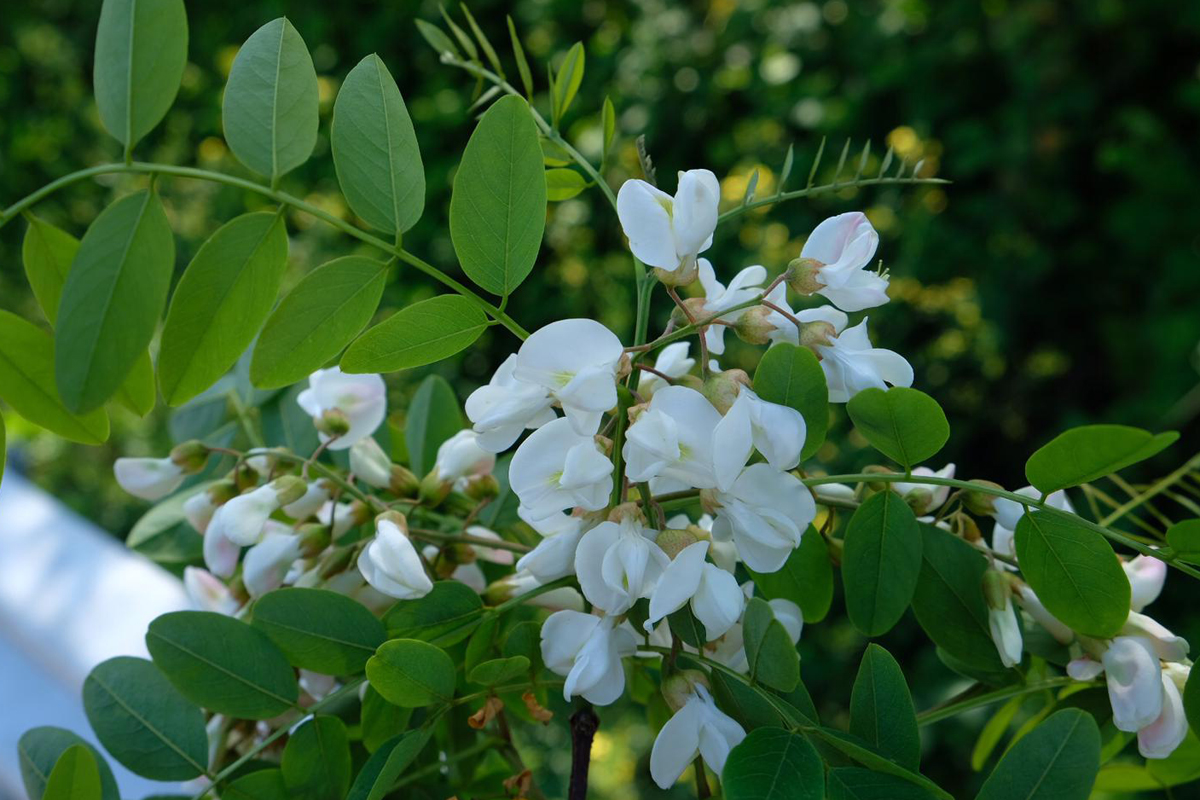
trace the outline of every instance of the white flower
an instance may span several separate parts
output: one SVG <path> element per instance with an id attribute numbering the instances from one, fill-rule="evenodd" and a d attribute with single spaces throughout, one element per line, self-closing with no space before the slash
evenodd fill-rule
<path id="1" fill-rule="evenodd" d="M 880 306 L 888 302 L 887 293 L 888 279 L 866 269 L 871 262 L 878 244 L 878 234 L 862 212 L 849 212 L 826 219 L 812 231 L 801 252 L 801 258 L 813 259 L 821 264 L 815 275 L 824 286 L 816 291 L 844 311 L 853 312 Z"/>
<path id="2" fill-rule="evenodd" d="M 1020 622 L 1013 606 L 1010 593 L 1004 597 L 1004 607 L 997 609 L 989 606 L 988 611 L 989 631 L 1003 665 L 1008 669 L 1020 663 L 1022 655 L 1022 634 Z"/>
<path id="3" fill-rule="evenodd" d="M 717 222 L 720 187 L 716 176 L 709 170 L 696 169 L 679 173 L 677 191 L 674 198 L 642 180 L 627 180 L 618 191 L 617 208 L 619 219 L 635 256 L 648 265 L 672 272 L 682 267 L 687 271 L 699 254 L 710 247 Z"/>
<path id="4" fill-rule="evenodd" d="M 539 580 L 546 583 L 574 573 L 575 553 L 584 529 L 583 519 L 558 512 L 546 519 L 536 520 L 529 518 L 527 509 L 519 506 L 518 514 L 539 533 L 544 537 L 532 550 L 521 557 L 517 562 L 517 570 L 527 570 Z"/>
<path id="5" fill-rule="evenodd" d="M 758 296 L 762 290 L 762 283 L 766 280 L 767 274 L 766 269 L 760 265 L 749 266 L 738 272 L 727 287 L 718 281 L 712 266 L 707 259 L 698 259 L 699 278 L 706 295 L 701 316 L 706 318 L 728 310 Z M 719 324 L 712 324 L 706 328 L 704 333 L 706 345 L 711 353 L 718 355 L 724 353 L 724 333 L 727 326 Z M 741 309 L 718 318 L 723 321 L 734 322 L 741 313 Z"/>
<path id="6" fill-rule="evenodd" d="M 1044 606 L 1031 587 L 1025 584 L 1019 584 L 1017 588 L 1017 601 L 1024 611 L 1047 631 L 1061 644 L 1070 644 L 1075 638 L 1074 632 L 1050 613 Z M 1007 564 L 998 563 L 994 566 L 1008 568 Z"/>
<path id="7" fill-rule="evenodd" d="M 742 613 L 745 597 L 734 576 L 718 567 L 704 561 L 710 545 L 708 541 L 699 541 L 684 548 L 670 561 L 650 596 L 649 616 L 644 624 L 646 631 L 652 630 L 655 623 L 689 603 L 693 614 L 705 626 L 706 640 L 714 640 L 727 632 L 738 620 Z"/>
<path id="8" fill-rule="evenodd" d="M 198 610 L 209 611 L 229 615 L 234 613 L 239 605 L 224 582 L 205 569 L 189 566 L 184 568 L 183 579 L 184 589 L 194 607 Z"/>
<path id="9" fill-rule="evenodd" d="M 406 533 L 395 519 L 384 515 L 377 520 L 375 538 L 360 554 L 357 565 L 364 578 L 372 587 L 386 595 L 399 599 L 415 599 L 427 595 L 434 585 L 425 570 L 420 557 Z"/>
<path id="10" fill-rule="evenodd" d="M 560 418 L 536 430 L 522 443 L 513 456 L 509 470 L 509 484 L 532 518 L 539 519 L 579 505 L 586 510 L 599 510 L 607 505 L 613 484 L 613 464 L 600 449 L 592 435 L 579 434 L 568 419 Z"/>
<path id="11" fill-rule="evenodd" d="M 458 483 L 472 477 L 490 474 L 494 467 L 496 459 L 495 454 L 484 449 L 478 443 L 478 434 L 471 430 L 462 430 L 442 443 L 437 452 L 433 469 L 439 481 L 443 483 Z"/>
<path id="12" fill-rule="evenodd" d="M 330 450 L 340 450 L 349 448 L 355 443 L 372 434 L 382 422 L 386 414 L 386 388 L 382 378 L 376 374 L 344 374 L 337 366 L 327 369 L 318 370 L 309 377 L 309 387 L 298 394 L 297 402 L 305 412 L 318 421 L 328 412 L 337 411 L 344 415 L 349 425 L 348 431 L 329 444 Z M 323 432 L 318 434 L 322 442 L 329 441 L 329 436 Z"/>
<path id="13" fill-rule="evenodd" d="M 501 602 L 527 593 L 545 584 L 529 572 L 524 570 L 518 570 L 492 583 L 488 589 L 488 602 Z M 582 612 L 584 607 L 584 598 L 574 587 L 561 587 L 524 600 L 524 604 L 549 609 L 553 611 L 566 610 Z"/>
<path id="14" fill-rule="evenodd" d="M 316 514 L 318 522 L 331 528 L 331 539 L 336 540 L 358 525 L 366 521 L 360 513 L 360 507 L 352 502 L 334 503 L 330 501 L 323 504 Z"/>
<path id="15" fill-rule="evenodd" d="M 758 450 L 775 470 L 788 471 L 799 464 L 806 435 L 806 425 L 802 415 L 793 408 L 762 400 L 748 386 L 740 386 L 737 398 L 716 427 L 714 434 L 714 464 L 717 486 L 727 490 L 737 478 L 750 455 L 752 447 Z"/>
<path id="16" fill-rule="evenodd" d="M 826 322 L 833 326 L 836 335 L 830 338 L 830 345 L 815 345 L 827 380 L 830 402 L 839 403 L 846 402 L 858 392 L 868 388 L 886 389 L 888 385 L 904 387 L 911 387 L 914 377 L 912 368 L 902 356 L 890 350 L 873 347 L 867 332 L 868 319 L 864 317 L 856 326 L 846 328 L 848 319 L 845 314 L 833 308 L 827 306 L 798 312 L 796 316 L 802 322 Z"/>
<path id="17" fill-rule="evenodd" d="M 204 535 L 218 507 L 213 501 L 208 491 L 202 490 L 194 493 L 183 502 L 182 510 L 186 520 L 198 532 Z"/>
<path id="18" fill-rule="evenodd" d="M 627 430 L 623 453 L 629 478 L 634 481 L 645 481 L 654 478 L 674 479 L 694 488 L 714 488 L 717 484 L 714 462 L 714 433 L 722 418 L 716 408 L 698 391 L 684 386 L 669 386 L 656 391 L 647 407 Z M 729 458 L 728 454 L 722 453 L 722 459 Z"/>
<path id="19" fill-rule="evenodd" d="M 547 618 L 541 630 L 541 650 L 544 661 L 549 669 L 566 678 L 563 691 L 564 697 L 568 702 L 574 695 L 580 695 L 595 705 L 607 705 L 619 698 L 624 691 L 625 679 L 621 659 L 635 651 L 636 639 L 628 629 L 616 627 L 614 617 L 601 617 L 570 610 L 561 610 Z"/>
<path id="20" fill-rule="evenodd" d="M 797 644 L 801 636 L 803 625 L 803 616 L 800 607 L 795 603 L 784 598 L 776 598 L 768 601 L 776 618 L 785 629 L 793 645 Z"/>
<path id="21" fill-rule="evenodd" d="M 660 350 L 654 365 L 656 371 L 673 379 L 680 378 L 687 374 L 695 365 L 695 359 L 689 357 L 690 342 L 682 341 L 668 345 Z M 651 373 L 646 373 L 641 377 L 638 387 L 639 394 L 646 398 L 650 398 L 658 390 L 670 384 L 657 374 Z"/>
<path id="22" fill-rule="evenodd" d="M 503 565 L 510 565 L 514 563 L 514 555 L 512 551 L 507 549 L 490 547 L 472 542 L 471 547 L 477 558 L 492 563 Z M 478 525 L 473 525 L 466 528 L 465 533 L 477 538 L 500 542 L 504 541 L 500 535 L 485 527 Z"/>
<path id="23" fill-rule="evenodd" d="M 1158 597 L 1162 590 L 1167 574 L 1167 567 L 1165 562 L 1151 556 L 1140 555 L 1122 564 L 1131 586 L 1131 609 L 1136 612 L 1140 612 Z"/>
<path id="24" fill-rule="evenodd" d="M 712 528 L 713 538 L 720 541 L 733 541 L 741 558 L 751 570 L 763 573 L 775 572 L 782 567 L 816 515 L 816 505 L 811 493 L 796 476 L 760 463 L 746 467 L 728 492 L 719 492 L 714 496 L 720 506 Z"/>
<path id="25" fill-rule="evenodd" d="M 670 788 L 699 754 L 716 773 L 720 774 L 730 751 L 745 738 L 745 731 L 738 723 L 718 709 L 709 692 L 703 685 L 697 684 L 685 703 L 660 730 L 652 748 L 650 761 L 651 775 L 657 785 L 664 790 Z"/>
<path id="26" fill-rule="evenodd" d="M 918 482 L 894 482 L 891 487 L 917 509 L 918 515 L 929 514 L 938 509 L 945 503 L 949 495 L 950 486 L 931 485 Z M 913 469 L 911 474 L 915 477 L 930 477 L 953 478 L 955 473 L 955 464 L 951 463 L 939 470 L 935 471 L 927 467 L 917 467 Z"/>
<path id="27" fill-rule="evenodd" d="M 634 519 L 628 517 L 619 523 L 610 521 L 603 522 L 585 533 L 580 540 L 575 555 L 575 572 L 584 595 L 593 605 L 611 614 L 623 614 L 640 598 L 649 597 L 671 559 L 653 542 L 655 532 L 646 528 Z"/>
<path id="28" fill-rule="evenodd" d="M 177 490 L 186 477 L 184 469 L 168 456 L 164 458 L 117 458 L 114 464 L 114 475 L 119 485 L 127 492 L 141 499 L 152 501 L 160 499 Z"/>
<path id="29" fill-rule="evenodd" d="M 217 509 L 209 525 L 209 532 L 215 529 L 236 545 L 245 546 L 256 544 L 262 537 L 265 525 L 270 516 L 285 503 L 293 502 L 304 494 L 304 484 L 297 478 L 287 476 L 249 491 L 231 499 Z"/>
<path id="30" fill-rule="evenodd" d="M 210 522 L 203 536 L 203 558 L 208 571 L 221 578 L 230 578 L 236 570 L 241 550 L 241 546 L 234 543 L 228 539 L 222 531 L 220 526 Z"/>
<path id="31" fill-rule="evenodd" d="M 376 488 L 385 489 L 389 488 L 391 481 L 391 460 L 378 443 L 373 437 L 368 436 L 360 440 L 349 448 L 349 464 L 351 472 L 369 486 Z"/>
<path id="32" fill-rule="evenodd" d="M 1152 724 L 1162 714 L 1163 694 L 1159 660 L 1143 638 L 1119 635 L 1111 641 L 1101 660 L 1106 676 L 1114 724 L 1120 731 L 1133 732 Z"/>
<path id="33" fill-rule="evenodd" d="M 261 541 L 248 550 L 244 559 L 242 578 L 248 592 L 252 598 L 256 598 L 282 585 L 285 577 L 295 561 L 301 554 L 301 542 L 291 529 L 279 523 L 272 521 Z"/>
<path id="34" fill-rule="evenodd" d="M 513 374 L 517 363 L 517 354 L 511 354 L 498 368 L 487 385 L 476 389 L 465 401 L 465 410 L 477 434 L 479 447 L 496 453 L 509 449 L 525 429 L 535 429 L 555 419 L 556 415 L 551 407 L 553 399 L 545 386 L 516 379 Z"/>
<path id="35" fill-rule="evenodd" d="M 1162 759 L 1167 757 L 1179 747 L 1187 736 L 1189 726 L 1183 705 L 1181 690 L 1191 668 L 1179 667 L 1175 669 L 1164 669 L 1161 674 L 1162 694 L 1162 711 L 1154 722 L 1138 730 L 1138 750 L 1143 757 L 1151 759 Z"/>
<path id="36" fill-rule="evenodd" d="M 331 497 L 331 483 L 324 479 L 319 479 L 309 483 L 306 488 L 305 493 L 297 500 L 283 507 L 284 512 L 290 517 L 299 521 L 305 520 L 318 513 Z"/>
<path id="37" fill-rule="evenodd" d="M 610 330 L 600 323 L 589 319 L 563 319 L 545 326 L 532 334 L 520 347 L 513 370 L 514 379 L 544 388 L 558 402 L 577 433 L 590 435 L 597 432 L 602 414 L 617 405 L 616 374 L 624 352 L 621 342 Z"/>
<path id="38" fill-rule="evenodd" d="M 1138 637 L 1163 661 L 1180 662 L 1186 659 L 1189 648 L 1187 641 L 1171 632 L 1151 617 L 1131 611 L 1125 624 L 1120 631 L 1120 635 Z"/>

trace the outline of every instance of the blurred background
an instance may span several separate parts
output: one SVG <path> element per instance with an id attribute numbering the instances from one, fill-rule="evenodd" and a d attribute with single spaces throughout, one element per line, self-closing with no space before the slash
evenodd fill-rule
<path id="1" fill-rule="evenodd" d="M 737 204 L 756 169 L 759 197 L 772 193 L 789 145 L 796 149 L 791 188 L 803 183 L 823 136 L 829 141 L 817 182 L 830 179 L 842 144 L 852 138 L 851 153 L 870 138 L 876 164 L 886 148 L 951 185 L 854 189 L 755 211 L 720 229 L 709 256 L 723 280 L 753 262 L 781 272 L 818 221 L 834 213 L 862 208 L 882 235 L 877 256 L 892 273 L 891 304 L 870 312 L 873 342 L 906 355 L 916 368 L 916 385 L 942 402 L 954 433 L 943 455 L 958 464 L 959 478 L 985 477 L 1016 487 L 1027 455 L 1064 428 L 1087 421 L 1181 430 L 1182 441 L 1146 467 L 1142 479 L 1166 473 L 1200 448 L 1200 4 L 1165 0 L 859 0 L 855 2 L 472 0 L 470 8 L 513 72 L 504 15 L 513 16 L 543 92 L 546 68 L 580 40 L 588 53 L 582 89 L 564 123 L 564 133 L 584 153 L 599 160 L 601 103 L 607 94 L 617 107 L 617 143 L 606 176 L 611 186 L 640 175 L 634 138 L 643 134 L 664 188 L 674 191 L 674 171 L 705 166 L 719 175 L 726 203 Z M 321 78 L 322 136 L 309 163 L 285 177 L 281 188 L 347 218 L 328 148 L 328 118 L 340 80 L 365 53 L 379 52 L 401 87 L 417 130 L 428 181 L 426 212 L 403 245 L 441 268 L 458 273 L 446 225 L 452 175 L 473 125 L 471 76 L 442 64 L 414 28 L 414 17 L 439 22 L 437 3 L 206 0 L 189 4 L 190 60 L 175 108 L 138 148 L 138 158 L 246 174 L 221 141 L 220 92 L 238 45 L 263 22 L 286 13 L 306 40 Z M 5 4 L 0 43 L 0 206 L 64 173 L 120 157 L 120 146 L 102 131 L 91 94 L 92 43 L 100 5 L 94 0 L 30 0 Z M 617 222 L 595 189 L 553 205 L 538 268 L 509 302 L 509 312 L 529 330 L 564 316 L 596 316 L 628 339 L 633 319 L 632 268 Z M 102 448 L 75 447 L 7 415 L 12 465 L 88 519 L 123 538 L 146 507 L 118 491 L 109 472 L 115 456 L 164 452 L 172 437 L 171 413 L 161 406 L 144 420 L 116 411 L 112 440 Z M 835 606 L 830 621 L 807 629 L 801 643 L 805 683 L 835 726 L 864 643 Z M 604 718 L 593 777 L 599 797 L 666 796 L 651 785 L 645 763 L 652 731 L 618 707 Z M 229 187 L 170 178 L 159 185 L 177 234 L 178 271 L 220 223 L 264 200 Z M 437 370 L 466 397 L 516 344 L 495 328 L 461 359 L 388 377 L 397 419 L 420 378 Z M 926 771 L 958 795 L 979 783 L 968 756 L 982 717 L 965 717 L 925 730 Z M 78 235 L 115 194 L 138 185 L 139 178 L 114 176 L 74 186 L 37 207 L 37 213 Z M 289 286 L 322 261 L 354 251 L 354 243 L 308 217 L 292 214 Z M 21 270 L 22 222 L 0 229 L 0 306 L 34 320 L 40 317 Z M 910 683 L 944 688 L 947 673 L 911 623 L 881 642 L 913 667 Z M 840 418 L 819 458 L 829 470 L 860 467 L 873 457 Z M 389 285 L 379 317 L 441 290 L 421 275 L 402 269 Z M 1200 642 L 1200 619 L 1170 610 L 1184 585 L 1175 579 L 1157 609 L 1166 624 Z M 551 725 L 542 761 L 552 773 L 565 769 L 565 731 Z M 727 365 L 753 366 L 757 350 L 732 346 Z M 660 302 L 652 330 L 662 327 L 668 308 Z M 918 709 L 941 699 L 916 691 Z"/>

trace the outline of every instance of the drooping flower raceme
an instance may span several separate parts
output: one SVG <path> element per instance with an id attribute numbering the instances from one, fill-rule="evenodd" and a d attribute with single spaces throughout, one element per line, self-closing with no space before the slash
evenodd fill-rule
<path id="1" fill-rule="evenodd" d="M 824 220 L 813 230 L 802 249 L 800 258 L 810 260 L 808 264 L 820 286 L 815 290 L 845 312 L 854 312 L 887 304 L 887 278 L 866 269 L 874 256 L 878 243 L 878 234 L 862 212 L 848 212 Z"/>
<path id="2" fill-rule="evenodd" d="M 649 632 L 659 620 L 689 604 L 694 615 L 704 625 L 707 641 L 713 641 L 727 632 L 738 620 L 742 613 L 745 597 L 734 576 L 730 573 L 704 560 L 711 543 L 700 541 L 685 547 L 670 561 L 650 596 L 649 616 L 643 626 Z"/>
<path id="3" fill-rule="evenodd" d="M 593 435 L 578 433 L 567 418 L 560 418 L 538 429 L 524 441 L 513 456 L 509 468 L 509 483 L 530 518 L 542 519 L 564 510 L 578 506 L 588 510 L 599 510 L 607 505 L 613 484 L 611 460 L 602 452 Z"/>
<path id="4" fill-rule="evenodd" d="M 685 275 L 694 267 L 698 254 L 709 248 L 717 222 L 721 187 L 715 175 L 709 170 L 696 169 L 679 173 L 676 195 L 672 197 L 643 180 L 628 180 L 620 188 L 617 199 L 617 213 L 633 254 L 644 263 L 670 273 L 680 271 Z"/>
<path id="5" fill-rule="evenodd" d="M 727 453 L 713 454 L 713 435 L 722 416 L 700 392 L 684 386 L 670 386 L 658 390 L 647 406 L 627 430 L 623 454 L 629 478 L 635 481 L 647 481 L 653 478 L 673 479 L 693 488 L 712 488 L 717 485 L 714 456 L 729 457 Z"/>
<path id="6" fill-rule="evenodd" d="M 368 436 L 360 440 L 349 448 L 349 460 L 350 468 L 354 475 L 365 483 L 372 487 L 385 489 L 389 487 L 391 480 L 391 460 L 374 438 Z"/>
<path id="7" fill-rule="evenodd" d="M 661 789 L 669 789 L 698 755 L 718 774 L 722 771 L 730 751 L 745 738 L 745 729 L 717 707 L 708 689 L 698 682 L 683 705 L 660 730 L 651 751 L 650 765 L 652 778 Z"/>
<path id="8" fill-rule="evenodd" d="M 433 472 L 439 482 L 453 485 L 458 489 L 473 477 L 490 474 L 495 465 L 496 459 L 495 454 L 481 447 L 479 443 L 479 435 L 470 430 L 462 430 L 455 434 L 440 445 L 436 454 Z"/>
<path id="9" fill-rule="evenodd" d="M 297 402 L 303 410 L 313 418 L 322 442 L 330 442 L 328 446 L 332 451 L 346 449 L 374 432 L 382 422 L 386 414 L 386 388 L 381 376 L 373 374 L 345 374 L 337 367 L 315 371 L 309 378 L 309 387 L 297 395 Z"/>
<path id="10" fill-rule="evenodd" d="M 655 531 L 648 529 L 632 514 L 617 522 L 609 521 L 603 522 L 585 533 L 580 540 L 575 555 L 575 572 L 585 597 L 596 607 L 610 614 L 624 614 L 638 599 L 650 596 L 670 561 L 668 557 L 654 541 Z"/>
<path id="11" fill-rule="evenodd" d="M 607 705 L 619 698 L 624 691 L 625 677 L 621 659 L 634 653 L 637 643 L 631 630 L 616 626 L 616 618 L 611 616 L 601 617 L 570 610 L 562 610 L 553 614 L 544 621 L 541 631 L 541 652 L 547 667 L 557 674 L 566 677 L 563 689 L 564 698 L 569 702 L 573 696 L 579 695 L 595 705 Z"/>

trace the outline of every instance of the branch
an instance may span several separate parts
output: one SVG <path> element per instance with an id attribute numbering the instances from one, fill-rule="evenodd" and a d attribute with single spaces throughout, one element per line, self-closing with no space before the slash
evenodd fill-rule
<path id="1" fill-rule="evenodd" d="M 572 744 L 572 764 L 568 792 L 568 800 L 586 800 L 591 749 L 595 734 L 601 722 L 589 702 L 570 717 L 570 725 Z"/>

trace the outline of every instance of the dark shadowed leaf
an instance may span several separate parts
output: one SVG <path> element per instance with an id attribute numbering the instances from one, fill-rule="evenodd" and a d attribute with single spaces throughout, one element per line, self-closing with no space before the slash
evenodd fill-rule
<path id="1" fill-rule="evenodd" d="M 865 652 L 853 687 L 850 704 L 849 731 L 902 765 L 914 770 L 918 769 L 920 761 L 920 739 L 915 711 L 904 675 L 899 664 L 885 649 L 875 644 L 869 644 Z"/>
<path id="2" fill-rule="evenodd" d="M 869 498 L 854 512 L 845 532 L 842 570 L 848 616 L 858 629 L 869 636 L 877 636 L 891 629 L 899 620 L 912 599 L 922 564 L 922 538 L 913 512 L 899 495 L 890 491 L 883 491 Z"/>
<path id="3" fill-rule="evenodd" d="M 825 781 L 823 764 L 816 750 L 803 736 L 783 729 L 767 727 L 754 730 L 730 752 L 722 772 L 722 782 L 727 800 L 822 800 L 825 795 Z"/>
<path id="4" fill-rule="evenodd" d="M 283 752 L 281 764 L 283 781 L 289 797 L 299 800 L 342 800 L 349 789 L 352 775 L 351 753 L 345 725 L 336 716 L 318 715 L 304 723 L 292 733 Z"/>
<path id="5" fill-rule="evenodd" d="M 457 397 L 453 389 L 445 379 L 437 375 L 430 375 L 421 382 L 410 403 L 405 428 L 405 437 L 412 471 L 420 477 L 426 474 L 434 465 L 439 446 L 463 428 L 464 424 Z"/>
<path id="6" fill-rule="evenodd" d="M 393 785 L 410 763 L 418 756 L 429 740 L 431 732 L 425 728 L 405 732 L 380 746 L 362 768 L 355 780 L 348 796 L 348 800 L 381 800 L 390 793 Z"/>
<path id="7" fill-rule="evenodd" d="M 1078 709 L 1065 709 L 1055 713 L 1018 741 L 1004 756 L 981 788 L 975 800 L 1084 800 L 1088 798 L 1099 769 L 1100 751 L 1100 733 L 1093 719 Z"/>
<path id="8" fill-rule="evenodd" d="M 378 646 L 387 638 L 384 626 L 368 609 L 349 597 L 327 590 L 294 587 L 275 590 L 261 597 L 254 605 L 252 625 L 267 634 L 286 656 L 293 666 L 328 675 L 350 675 L 361 671 Z"/>

